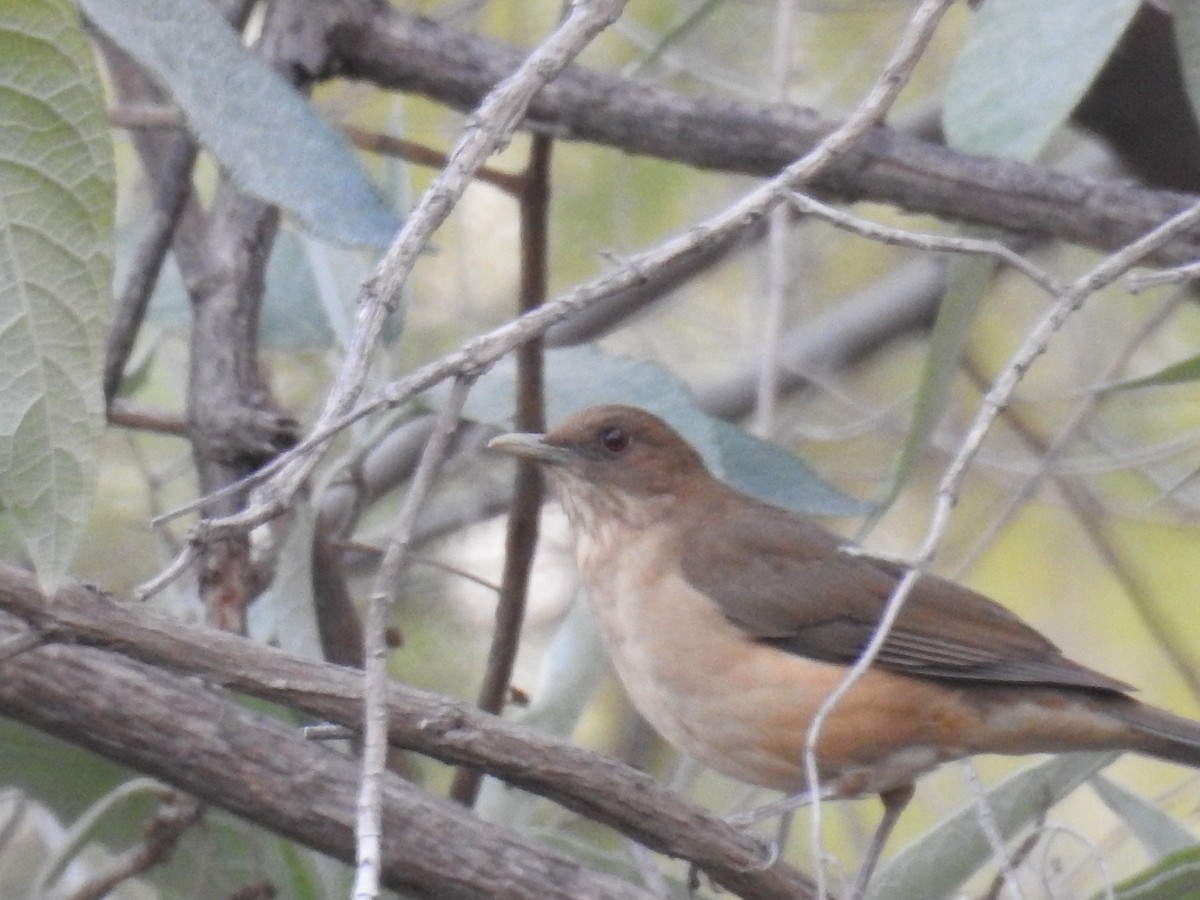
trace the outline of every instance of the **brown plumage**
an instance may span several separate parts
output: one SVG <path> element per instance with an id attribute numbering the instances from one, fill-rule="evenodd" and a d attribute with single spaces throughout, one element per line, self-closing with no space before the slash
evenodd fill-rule
<path id="1" fill-rule="evenodd" d="M 544 463 L 576 532 L 580 571 L 614 665 L 637 709 L 672 743 L 715 769 L 749 783 L 796 793 L 805 789 L 803 750 L 811 718 L 867 644 L 903 569 L 867 554 L 799 514 L 746 497 L 710 475 L 695 450 L 659 418 L 631 407 L 605 406 L 579 413 L 546 435 L 505 435 L 491 446 Z M 1128 685 L 1065 658 L 1055 645 L 1006 609 L 973 591 L 932 575 L 917 581 L 874 664 L 827 718 L 816 749 L 822 788 L 840 798 L 879 792 L 889 807 L 881 840 L 910 794 L 915 777 L 945 761 L 981 753 L 1017 754 L 1125 748 L 1200 768 L 1200 725 L 1131 699 Z"/>

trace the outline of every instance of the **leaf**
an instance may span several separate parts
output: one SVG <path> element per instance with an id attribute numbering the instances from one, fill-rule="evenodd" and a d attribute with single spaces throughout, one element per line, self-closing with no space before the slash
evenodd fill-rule
<path id="1" fill-rule="evenodd" d="M 668 52 L 680 45 L 688 36 L 701 27 L 717 8 L 727 0 L 703 0 L 695 9 L 685 12 L 681 18 L 664 31 L 656 41 L 635 64 L 628 67 L 627 74 L 633 77 L 641 76 L 647 71 L 658 65 Z"/>
<path id="2" fill-rule="evenodd" d="M 111 301 L 111 239 L 114 198 L 112 151 L 98 73 L 74 8 L 65 0 L 31 0 L 0 4 L 0 59 L 4 60 L 0 92 L 0 256 L 0 502 L 5 530 L 16 534 L 44 589 L 51 593 L 71 563 L 82 536 L 98 473 L 97 453 L 104 427 L 100 372 Z"/>
<path id="3" fill-rule="evenodd" d="M 1193 900 L 1197 895 L 1197 886 L 1200 882 L 1200 847 L 1194 846 L 1166 857 L 1156 864 L 1131 879 L 1116 886 L 1112 894 L 1099 894 L 1097 900 L 1110 897 L 1114 900 Z"/>
<path id="4" fill-rule="evenodd" d="M 102 31 L 152 75 L 178 104 L 191 130 L 243 190 L 288 212 L 316 235 L 344 244 L 382 247 L 390 243 L 401 222 L 374 190 L 346 142 L 318 117 L 308 102 L 264 63 L 243 47 L 236 33 L 210 3 L 187 0 L 80 0 L 81 9 Z"/>
<path id="5" fill-rule="evenodd" d="M 971 803 L 939 824 L 905 849 L 872 879 L 864 900 L 886 900 L 903 897 L 950 897 L 961 884 L 993 859 L 992 849 L 979 824 L 977 806 Z M 1012 776 L 987 793 L 987 802 L 999 833 L 1008 839 L 1114 759 L 1117 753 L 1073 753 L 1059 756 Z"/>
<path id="6" fill-rule="evenodd" d="M 1103 66 L 1140 4 L 1138 0 L 988 0 L 973 17 L 970 33 L 950 75 L 944 106 L 944 127 L 949 145 L 969 152 L 990 154 L 1029 162 L 1037 158 L 1055 131 L 1065 122 Z"/>
<path id="7" fill-rule="evenodd" d="M 1103 391 L 1113 391 L 1135 389 L 1191 383 L 1200 380 L 1200 354 L 1167 366 L 1157 372 L 1145 376 L 1113 383 L 1104 386 Z"/>
<path id="8" fill-rule="evenodd" d="M 316 525 L 316 514 L 309 502 L 300 499 L 293 505 L 287 524 L 287 532 L 279 549 L 275 577 L 270 588 L 257 599 L 250 610 L 249 628 L 251 637 L 307 659 L 320 660 L 324 659 L 317 622 L 312 577 L 313 544 Z"/>
<path id="9" fill-rule="evenodd" d="M 330 245 L 308 237 L 286 225 L 279 230 L 268 261 L 258 337 L 264 347 L 288 350 L 328 349 L 336 343 L 345 348 L 353 328 L 353 299 L 369 268 L 362 251 Z M 189 296 L 173 257 L 164 260 L 147 319 L 164 330 L 185 334 L 193 324 Z M 138 233 L 132 229 L 117 229 L 118 283 L 120 283 L 123 264 L 132 253 Z M 404 313 L 403 304 L 387 315 L 381 339 L 391 344 L 401 331 Z"/>
<path id="10" fill-rule="evenodd" d="M 1150 854 L 1154 857 L 1164 857 L 1172 853 L 1191 847 L 1196 843 L 1195 837 L 1174 818 L 1148 802 L 1143 798 L 1123 788 L 1101 774 L 1097 774 L 1089 780 L 1089 784 L 1106 806 L 1123 819 Z"/>
<path id="11" fill-rule="evenodd" d="M 845 516 L 861 514 L 867 506 L 833 489 L 796 457 L 704 413 L 694 401 L 686 384 L 654 363 L 607 355 L 591 346 L 547 350 L 545 360 L 547 420 L 554 424 L 585 408 L 603 404 L 625 404 L 641 407 L 669 421 L 701 454 L 711 469 L 742 491 L 767 501 L 815 514 Z M 506 429 L 512 425 L 515 390 L 515 361 L 509 356 L 480 378 L 469 395 L 462 414 L 467 418 Z M 436 404 L 445 394 L 444 388 L 427 393 L 426 397 Z"/>
<path id="12" fill-rule="evenodd" d="M 941 421 L 950 399 L 962 356 L 978 310 L 998 264 L 992 259 L 956 257 L 948 261 L 946 287 L 933 328 L 916 400 L 913 418 L 891 478 L 887 494 L 876 505 L 876 517 L 890 506 L 916 468 Z"/>

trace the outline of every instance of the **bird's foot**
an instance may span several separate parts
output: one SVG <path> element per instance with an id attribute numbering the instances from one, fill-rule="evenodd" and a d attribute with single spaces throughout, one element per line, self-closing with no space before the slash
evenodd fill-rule
<path id="1" fill-rule="evenodd" d="M 776 840 L 769 839 L 758 835 L 750 835 L 758 845 L 757 849 L 761 852 L 759 858 L 751 860 L 741 867 L 741 872 L 758 872 L 768 870 L 774 866 L 780 857 L 780 843 Z"/>

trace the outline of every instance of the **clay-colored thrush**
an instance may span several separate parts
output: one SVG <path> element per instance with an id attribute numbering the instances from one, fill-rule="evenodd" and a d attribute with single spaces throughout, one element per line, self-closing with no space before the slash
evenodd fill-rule
<path id="1" fill-rule="evenodd" d="M 799 514 L 744 496 L 710 475 L 698 453 L 664 422 L 641 409 L 609 405 L 580 413 L 545 435 L 511 434 L 494 439 L 489 446 L 543 463 L 576 533 L 579 568 L 608 651 L 634 705 L 672 743 L 716 770 L 745 782 L 797 794 L 806 788 L 803 758 L 807 730 L 816 711 L 864 650 L 903 569 L 866 553 Z M 1200 725 L 1134 700 L 1126 684 L 1066 659 L 1055 645 L 1003 607 L 965 587 L 928 574 L 916 583 L 872 666 L 825 720 L 815 749 L 822 795 L 842 798 L 878 792 L 885 802 L 885 817 L 862 873 L 867 875 L 917 776 L 948 760 L 984 753 L 1018 754 L 1109 749 L 1126 749 L 1200 768 Z"/>

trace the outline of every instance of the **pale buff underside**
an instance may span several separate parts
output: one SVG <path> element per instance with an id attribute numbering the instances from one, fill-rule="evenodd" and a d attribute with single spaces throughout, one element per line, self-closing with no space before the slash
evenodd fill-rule
<path id="1" fill-rule="evenodd" d="M 721 773 L 749 783 L 793 792 L 805 787 L 803 756 L 808 725 L 822 702 L 846 674 L 844 667 L 822 663 L 754 642 L 726 620 L 716 605 L 684 582 L 671 533 L 660 525 L 662 510 L 640 508 L 641 518 L 609 514 L 593 520 L 585 503 L 566 508 L 578 532 L 578 561 L 601 633 L 615 667 L 634 705 L 669 742 Z M 914 777 L 946 760 L 983 752 L 1023 753 L 1107 747 L 1119 744 L 1126 728 L 1083 705 L 1057 699 L 1052 709 L 1036 701 L 983 706 L 955 688 L 872 668 L 846 697 L 823 727 L 816 752 L 823 788 L 833 787 L 840 797 L 874 793 L 910 783 Z"/>

